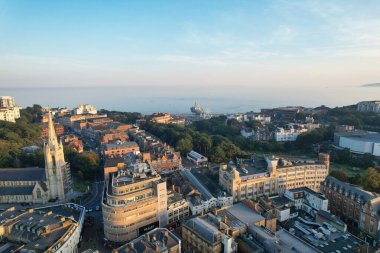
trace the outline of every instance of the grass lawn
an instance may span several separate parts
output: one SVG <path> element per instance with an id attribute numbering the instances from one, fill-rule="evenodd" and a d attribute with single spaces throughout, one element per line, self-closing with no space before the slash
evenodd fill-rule
<path id="1" fill-rule="evenodd" d="M 88 181 L 78 181 L 74 182 L 73 189 L 76 191 L 85 193 L 83 192 L 86 192 L 88 190 L 88 186 L 90 186 L 90 182 Z"/>
<path id="2" fill-rule="evenodd" d="M 366 170 L 364 169 L 358 168 L 356 167 L 343 164 L 333 163 L 331 161 L 330 166 L 330 171 L 342 171 L 347 174 L 348 177 L 352 177 L 356 175 L 357 174 L 363 175 L 364 174 Z"/>

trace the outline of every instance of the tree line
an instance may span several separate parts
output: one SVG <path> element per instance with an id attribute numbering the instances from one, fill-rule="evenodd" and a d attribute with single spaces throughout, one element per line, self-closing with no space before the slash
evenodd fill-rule
<path id="1" fill-rule="evenodd" d="M 20 117 L 15 123 L 3 121 L 0 121 L 0 168 L 18 167 L 39 166 L 44 163 L 42 151 L 34 153 L 27 153 L 20 148 L 37 144 L 41 135 L 41 129 L 37 119 L 41 112 L 41 106 L 33 105 L 35 106 L 21 110 Z"/>
<path id="2" fill-rule="evenodd" d="M 185 155 L 192 150 L 194 150 L 208 157 L 211 162 L 226 162 L 238 156 L 246 155 L 244 154 L 246 153 L 234 144 L 227 138 L 218 134 L 211 134 L 199 131 L 194 128 L 187 126 L 184 127 L 175 125 L 156 124 L 148 121 L 146 121 L 140 124 L 140 127 L 156 136 L 173 147 L 182 154 Z"/>

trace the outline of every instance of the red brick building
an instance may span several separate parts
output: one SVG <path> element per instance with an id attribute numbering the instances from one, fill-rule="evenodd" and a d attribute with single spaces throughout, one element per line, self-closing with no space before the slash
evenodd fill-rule
<path id="1" fill-rule="evenodd" d="M 328 176 L 325 181 L 321 185 L 321 191 L 329 201 L 329 208 L 332 213 L 342 218 L 343 220 L 354 223 L 363 232 L 378 241 L 380 234 L 379 220 L 380 214 L 380 196 L 374 193 L 366 191 L 358 187 L 345 182 L 343 182 L 333 177 Z"/>
<path id="2" fill-rule="evenodd" d="M 55 123 L 54 125 L 55 131 L 57 136 L 60 137 L 64 135 L 64 129 L 63 125 L 59 124 L 60 123 Z M 48 135 L 48 125 L 47 123 L 43 123 L 42 125 L 42 129 L 41 136 L 43 137 L 47 137 Z"/>

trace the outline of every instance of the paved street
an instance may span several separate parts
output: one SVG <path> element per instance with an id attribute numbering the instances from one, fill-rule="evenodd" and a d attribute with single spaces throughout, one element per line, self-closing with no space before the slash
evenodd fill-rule
<path id="1" fill-rule="evenodd" d="M 112 252 L 112 249 L 106 248 L 104 245 L 103 222 L 101 209 L 96 212 L 96 206 L 99 206 L 101 208 L 101 201 L 103 192 L 103 181 L 99 181 L 94 183 L 91 189 L 92 196 L 90 198 L 87 202 L 83 204 L 87 210 L 92 209 L 92 212 L 86 213 L 86 217 L 93 217 L 94 223 L 92 226 L 84 226 L 81 245 L 80 244 L 79 253 L 87 249 L 97 249 L 103 253 Z"/>
<path id="2" fill-rule="evenodd" d="M 103 190 L 103 186 L 104 182 L 102 181 L 98 181 L 93 184 L 90 190 L 91 192 L 91 197 L 89 200 L 82 204 L 82 205 L 86 207 L 86 209 L 95 209 L 96 206 L 101 206 L 101 202 Z"/>

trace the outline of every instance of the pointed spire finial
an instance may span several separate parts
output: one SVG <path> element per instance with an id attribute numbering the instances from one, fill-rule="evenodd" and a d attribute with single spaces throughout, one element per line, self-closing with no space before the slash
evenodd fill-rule
<path id="1" fill-rule="evenodd" d="M 57 137 L 55 131 L 54 124 L 52 118 L 52 114 L 50 110 L 48 112 L 48 142 L 50 146 L 56 146 L 57 142 Z"/>

